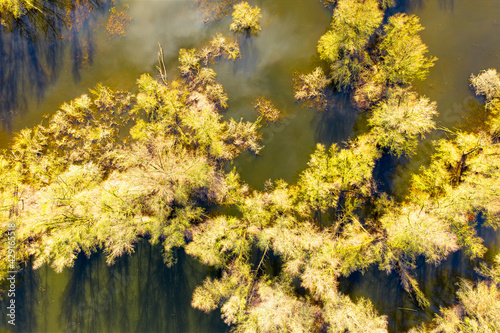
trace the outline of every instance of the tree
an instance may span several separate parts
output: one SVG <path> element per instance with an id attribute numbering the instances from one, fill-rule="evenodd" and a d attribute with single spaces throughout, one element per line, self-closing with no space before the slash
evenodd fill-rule
<path id="1" fill-rule="evenodd" d="M 494 98 L 499 96 L 500 92 L 500 77 L 496 70 L 497 69 L 489 69 L 482 72 L 476 76 L 471 74 L 469 81 L 471 86 L 477 95 L 481 95 L 485 96 L 488 101 Z"/>
<path id="2" fill-rule="evenodd" d="M 350 87 L 355 81 L 364 66 L 369 65 L 371 61 L 367 51 L 368 42 L 370 38 L 381 23 L 383 18 L 383 14 L 378 5 L 378 1 L 374 0 L 361 1 L 355 0 L 339 0 L 333 16 L 330 30 L 319 39 L 318 46 L 318 52 L 322 60 L 328 61 L 331 65 L 331 76 L 335 84 L 340 88 Z"/>
<path id="3" fill-rule="evenodd" d="M 252 301 L 255 305 L 250 308 L 248 312 L 248 316 L 235 330 L 235 332 L 297 332 L 311 332 L 315 330 L 315 316 L 320 310 L 313 305 L 307 303 L 290 293 L 290 287 L 283 283 L 277 281 L 270 285 L 262 281 L 257 284 L 254 291 L 255 295 Z"/>
<path id="4" fill-rule="evenodd" d="M 374 142 L 370 136 L 362 136 L 351 143 L 347 149 L 341 149 L 334 143 L 327 152 L 323 145 L 318 144 L 316 150 L 311 156 L 308 167 L 300 176 L 298 184 L 300 197 L 306 209 L 324 212 L 330 207 L 339 208 L 347 215 L 360 203 L 360 199 L 365 196 L 370 196 L 373 190 L 372 173 L 376 158 L 380 158 L 380 151 L 374 147 Z M 345 207 L 336 207 L 340 199 Z"/>
<path id="5" fill-rule="evenodd" d="M 381 69 L 386 73 L 387 79 L 390 83 L 403 84 L 408 84 L 416 79 L 423 80 L 427 75 L 437 58 L 426 58 L 425 55 L 428 51 L 427 47 L 422 41 L 418 34 L 423 28 L 420 24 L 418 19 L 415 15 L 395 14 L 389 18 L 388 22 L 384 27 L 384 34 L 381 41 L 377 47 L 382 59 L 381 64 Z"/>
<path id="6" fill-rule="evenodd" d="M 363 110 L 367 110 L 380 101 L 386 96 L 387 87 L 385 75 L 378 67 L 377 65 L 373 65 L 371 68 L 362 70 L 357 80 L 355 90 L 352 99 L 357 107 Z"/>
<path id="7" fill-rule="evenodd" d="M 486 107 L 487 109 L 491 114 L 487 122 L 488 128 L 489 126 L 489 134 L 496 138 L 500 138 L 500 93 L 497 97 L 487 103 Z"/>
<path id="8" fill-rule="evenodd" d="M 236 33 L 241 34 L 245 34 L 248 36 L 253 35 L 257 35 L 261 29 L 259 19 L 263 17 L 260 13 L 260 8 L 256 7 L 252 7 L 245 1 L 238 4 L 234 5 L 233 22 L 230 26 L 230 30 Z"/>
<path id="9" fill-rule="evenodd" d="M 182 75 L 187 77 L 192 76 L 197 74 L 200 68 L 200 60 L 196 53 L 196 49 L 185 50 L 187 49 L 179 49 L 179 64 L 180 64 L 179 68 Z"/>
<path id="10" fill-rule="evenodd" d="M 226 37 L 219 33 L 213 36 L 208 46 L 206 46 L 199 51 L 199 56 L 202 62 L 206 65 L 211 61 L 213 61 L 221 57 L 225 54 L 228 60 L 235 60 L 240 57 L 240 52 L 238 43 Z"/>
<path id="11" fill-rule="evenodd" d="M 486 100 L 485 109 L 490 113 L 487 123 L 489 133 L 496 138 L 500 138 L 500 77 L 495 69 L 489 69 L 475 76 L 472 73 L 469 80 L 471 86 L 476 94 L 485 96 Z"/>
<path id="12" fill-rule="evenodd" d="M 388 148 L 392 152 L 398 156 L 404 153 L 410 154 L 414 152 L 417 144 L 418 137 L 421 136 L 435 128 L 435 124 L 432 118 L 437 114 L 435 102 L 430 102 L 428 98 L 420 97 L 408 89 L 394 88 L 389 91 L 387 100 L 382 101 L 373 109 L 372 114 L 368 121 L 373 128 L 371 130 L 378 144 L 382 147 Z"/>
<path id="13" fill-rule="evenodd" d="M 281 112 L 268 100 L 262 97 L 256 100 L 254 104 L 254 108 L 255 108 L 259 116 L 259 119 L 263 120 L 267 123 L 278 122 L 282 116 Z"/>
<path id="14" fill-rule="evenodd" d="M 311 106 L 316 107 L 321 110 L 325 104 L 325 91 L 327 86 L 331 83 L 331 79 L 328 78 L 321 67 L 317 67 L 314 71 L 308 74 L 302 74 L 294 78 L 294 96 L 296 100 L 300 102 L 308 102 Z"/>
<path id="15" fill-rule="evenodd" d="M 181 74 L 189 88 L 200 94 L 197 96 L 204 96 L 200 99 L 207 99 L 215 104 L 218 109 L 223 109 L 227 108 L 227 104 L 228 98 L 222 85 L 216 81 L 216 74 L 211 68 L 206 67 L 209 63 L 214 62 L 221 58 L 224 54 L 230 59 L 234 61 L 240 56 L 238 43 L 234 41 L 229 40 L 220 34 L 216 34 L 212 39 L 208 46 L 203 47 L 200 52 L 195 49 L 186 50 L 184 49 L 179 49 L 179 67 Z"/>
<path id="16" fill-rule="evenodd" d="M 369 109 L 377 103 L 388 97 L 387 90 L 398 86 L 402 87 L 407 86 L 415 79 L 424 79 L 437 58 L 426 58 L 427 47 L 422 41 L 418 33 L 423 29 L 417 17 L 413 15 L 397 14 L 390 17 L 387 24 L 383 25 L 383 31 L 376 32 L 383 20 L 383 11 L 394 4 L 390 1 L 375 1 L 341 0 L 337 2 L 330 30 L 321 37 L 317 47 L 320 58 L 330 64 L 330 77 L 338 90 L 345 89 L 354 89 L 352 99 L 358 108 L 365 110 Z M 312 74 L 301 77 L 296 89 L 296 99 L 306 98 L 309 91 L 315 92 L 306 81 L 311 81 L 316 84 L 321 83 L 318 70 Z M 325 103 L 323 93 L 318 93 L 313 96 L 316 100 L 316 104 Z M 327 84 L 322 84 L 320 92 Z"/>

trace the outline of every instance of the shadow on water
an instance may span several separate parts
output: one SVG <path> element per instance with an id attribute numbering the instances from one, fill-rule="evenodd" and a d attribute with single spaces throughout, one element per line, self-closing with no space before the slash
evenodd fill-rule
<path id="1" fill-rule="evenodd" d="M 383 192 L 393 196 L 394 190 L 393 178 L 396 171 L 398 165 L 403 159 L 388 153 L 384 153 L 376 162 L 373 171 L 373 177 L 376 182 L 376 187 L 378 192 Z"/>
<path id="2" fill-rule="evenodd" d="M 100 329 L 98 319 L 100 305 L 95 298 L 95 292 L 101 290 L 101 286 L 99 278 L 96 274 L 98 270 L 93 274 L 93 268 L 92 261 L 97 261 L 92 258 L 88 260 L 80 254 L 71 272 L 69 280 L 64 290 L 62 297 L 62 303 L 61 312 L 59 318 L 59 322 L 64 325 L 64 331 L 69 332 L 82 331 L 95 332 Z M 87 284 L 90 288 L 88 294 L 86 291 Z"/>
<path id="3" fill-rule="evenodd" d="M 404 12 L 413 9 L 423 10 L 425 7 L 424 0 L 396 0 L 396 6 L 392 8 L 391 7 L 388 11 L 391 15 L 396 12 Z"/>
<path id="4" fill-rule="evenodd" d="M 16 299 L 20 300 L 16 302 L 17 308 L 17 313 L 21 314 L 34 313 L 35 309 L 35 305 L 34 302 L 29 302 L 25 300 L 33 300 L 37 299 L 37 292 L 39 288 L 39 282 L 35 273 L 32 269 L 27 269 L 19 280 L 19 286 L 16 290 Z M 29 317 L 22 321 L 16 322 L 16 328 L 18 332 L 35 332 L 38 323 L 36 317 Z"/>
<path id="5" fill-rule="evenodd" d="M 414 10 L 425 10 L 425 0 L 404 0 L 398 1 L 396 0 L 396 6 L 389 11 L 403 12 L 407 11 L 406 12 Z M 438 0 L 439 8 L 444 11 L 448 11 L 452 12 L 454 8 L 454 0 Z"/>
<path id="6" fill-rule="evenodd" d="M 147 241 L 142 241 L 137 245 L 135 255 L 122 257 L 114 265 L 108 266 L 103 254 L 96 254 L 88 258 L 83 255 L 79 255 L 73 267 L 58 274 L 45 266 L 36 271 L 29 266 L 25 268 L 19 278 L 21 287 L 17 288 L 16 303 L 20 306 L 17 311 L 16 332 L 23 332 L 228 332 L 229 328 L 220 317 L 220 312 L 216 311 L 208 315 L 192 308 L 190 304 L 194 288 L 201 284 L 208 272 L 206 267 L 194 261 L 180 250 L 175 253 L 178 263 L 169 268 L 163 263 L 161 246 L 150 246 Z M 9 328 L 2 318 L 0 329 Z"/>
<path id="7" fill-rule="evenodd" d="M 459 288 L 459 284 L 463 279 L 475 281 L 484 279 L 476 271 L 480 261 L 470 259 L 461 250 L 452 254 L 437 266 L 431 263 L 427 263 L 423 257 L 418 258 L 413 274 L 416 278 L 422 291 L 431 304 L 429 308 L 420 308 L 416 300 L 402 288 L 400 276 L 394 271 L 388 274 L 377 267 L 373 267 L 363 274 L 359 272 L 354 273 L 347 277 L 341 279 L 339 289 L 351 297 L 355 301 L 362 297 L 368 299 L 373 303 L 379 314 L 388 316 L 388 326 L 389 332 L 404 332 L 424 322 L 428 323 L 440 312 L 440 308 L 452 306 L 457 303 L 456 294 Z M 492 253 L 488 253 L 485 258 L 490 265 L 493 263 L 493 256 L 498 252 L 491 250 L 498 246 L 498 233 L 491 228 L 482 225 L 484 221 L 479 221 L 480 226 L 476 228 L 479 236 L 484 239 L 484 245 L 489 248 Z"/>
<path id="8" fill-rule="evenodd" d="M 430 308 L 424 309 L 420 308 L 416 300 L 402 288 L 398 273 L 394 271 L 388 274 L 374 266 L 364 274 L 357 272 L 348 277 L 341 280 L 340 290 L 350 295 L 353 300 L 357 301 L 362 297 L 371 300 L 379 314 L 388 316 L 388 326 L 389 332 L 405 332 L 423 322 L 427 322 L 433 319 L 435 313 L 439 313 L 440 307 L 446 307 L 452 305 L 455 300 L 455 293 L 458 289 L 458 283 L 461 278 L 472 279 L 477 277 L 469 263 L 465 258 L 462 252 L 457 252 L 437 267 L 431 264 L 427 264 L 423 258 L 419 259 L 414 273 L 421 289 L 431 304 Z"/>
<path id="9" fill-rule="evenodd" d="M 236 62 L 233 71 L 233 75 L 242 75 L 245 77 L 251 77 L 255 72 L 259 58 L 259 50 L 255 46 L 253 40 L 256 37 L 243 35 L 238 38 L 240 49 L 240 53 L 244 55 Z"/>
<path id="10" fill-rule="evenodd" d="M 439 5 L 440 9 L 448 11 L 453 11 L 454 7 L 454 0 L 439 0 Z"/>
<path id="11" fill-rule="evenodd" d="M 0 120 L 4 129 L 10 130 L 13 114 L 26 112 L 28 108 L 28 103 L 32 100 L 39 102 L 48 86 L 55 81 L 62 66 L 65 45 L 69 38 L 71 51 L 70 55 L 73 66 L 74 79 L 79 80 L 79 72 L 83 65 L 91 63 L 94 50 L 92 39 L 92 31 L 90 27 L 95 19 L 95 15 L 103 5 L 102 1 L 92 0 L 79 1 L 75 0 L 68 0 L 52 1 L 43 0 L 34 2 L 39 10 L 29 10 L 18 18 L 6 17 L 0 27 Z"/>
<path id="12" fill-rule="evenodd" d="M 332 93 L 332 96 L 329 96 L 328 100 L 328 104 L 324 111 L 318 112 L 316 131 L 316 141 L 322 143 L 328 147 L 334 143 L 342 144 L 342 142 L 348 138 L 352 137 L 353 129 L 359 115 L 359 113 L 352 105 L 348 94 L 344 93 Z"/>

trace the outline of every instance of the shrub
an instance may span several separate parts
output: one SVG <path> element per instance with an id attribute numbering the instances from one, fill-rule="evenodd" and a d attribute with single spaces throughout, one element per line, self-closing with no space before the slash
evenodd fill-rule
<path id="1" fill-rule="evenodd" d="M 242 2 L 235 5 L 233 15 L 233 22 L 230 26 L 230 30 L 236 33 L 240 34 L 253 35 L 257 35 L 261 29 L 260 25 L 259 20 L 262 16 L 260 13 L 260 8 L 256 7 L 252 7 L 246 2 Z"/>

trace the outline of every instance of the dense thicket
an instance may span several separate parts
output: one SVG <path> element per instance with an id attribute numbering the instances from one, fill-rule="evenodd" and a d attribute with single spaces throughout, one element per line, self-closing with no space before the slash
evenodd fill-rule
<path id="1" fill-rule="evenodd" d="M 320 144 L 295 186 L 279 181 L 269 185 L 266 191 L 248 191 L 246 186 L 233 197 L 240 214 L 210 219 L 197 227 L 186 250 L 206 264 L 215 266 L 222 271 L 220 279 L 209 278 L 195 292 L 192 305 L 207 312 L 220 306 L 225 322 L 237 325 L 235 331 L 271 331 L 280 330 L 296 332 L 316 331 L 345 332 L 386 331 L 386 318 L 377 316 L 369 302 L 362 300 L 356 304 L 338 292 L 338 278 L 374 265 L 389 272 L 393 270 L 399 273 L 402 285 L 422 308 L 429 305 L 412 272 L 421 256 L 431 263 L 437 264 L 461 247 L 470 258 L 482 257 L 486 250 L 476 232 L 477 221 L 482 218 L 485 224 L 497 229 L 500 210 L 500 179 L 498 138 L 490 130 L 482 133 L 455 133 L 452 137 L 435 142 L 436 152 L 429 165 L 414 175 L 410 192 L 404 202 L 394 202 L 379 190 L 373 174 L 374 165 L 387 148 L 397 155 L 400 151 L 398 144 L 382 145 L 387 136 L 396 138 L 388 141 L 413 146 L 417 133 L 429 131 L 435 124 L 427 117 L 419 131 L 415 126 L 416 120 L 411 116 L 415 108 L 427 108 L 429 118 L 436 112 L 435 105 L 411 93 L 407 103 L 400 103 L 397 110 L 380 115 L 374 110 L 372 131 L 353 140 L 343 150 L 334 145 L 328 150 Z M 465 316 L 461 310 L 443 310 L 443 317 L 455 316 L 454 322 L 448 325 L 473 325 L 464 316 L 479 318 L 480 327 L 495 327 L 499 301 L 496 286 L 482 282 L 475 290 L 465 281 L 458 295 L 460 302 L 481 302 L 478 306 L 468 309 Z M 262 265 L 271 254 L 280 258 L 282 267 L 277 272 L 264 269 Z M 391 119 L 404 111 L 410 116 L 400 118 L 394 125 Z M 493 123 L 498 115 L 492 111 L 489 123 Z M 447 319 L 437 319 L 435 324 L 443 326 Z M 264 316 L 265 311 L 273 311 L 274 316 Z M 490 292 L 492 296 L 481 298 L 481 294 Z M 494 307 L 484 314 L 484 306 Z M 384 107 L 389 109 L 390 97 Z M 495 106 L 489 101 L 488 109 Z"/>
<path id="2" fill-rule="evenodd" d="M 461 247 L 470 258 L 482 257 L 486 250 L 475 229 L 479 217 L 485 219 L 484 225 L 498 228 L 500 200 L 500 180 L 498 136 L 486 133 L 455 133 L 452 137 L 435 142 L 436 151 L 429 166 L 414 175 L 410 192 L 403 202 L 394 202 L 379 190 L 373 175 L 374 165 L 387 148 L 397 155 L 403 147 L 414 147 L 417 134 L 429 131 L 435 126 L 430 117 L 435 113 L 435 105 L 404 90 L 397 90 L 397 103 L 391 108 L 391 97 L 373 111 L 371 132 L 354 139 L 343 150 L 334 145 L 328 150 L 320 144 L 296 185 L 288 185 L 280 180 L 263 192 L 242 192 L 236 203 L 241 215 L 220 217 L 206 222 L 195 232 L 187 251 L 209 265 L 214 265 L 223 271 L 221 279 L 210 278 L 195 292 L 193 306 L 208 311 L 220 306 L 226 322 L 238 325 L 237 330 L 257 331 L 278 325 L 286 331 L 328 330 L 333 332 L 386 330 L 385 318 L 376 315 L 368 302 L 353 303 L 337 292 L 338 278 L 374 265 L 389 272 L 394 270 L 399 273 L 402 285 L 422 308 L 429 305 L 412 272 L 419 258 L 423 257 L 429 262 L 437 264 Z M 281 292 L 284 306 L 274 312 L 287 318 L 297 302 L 302 302 L 301 313 L 285 324 L 281 316 L 254 316 L 263 307 L 272 307 L 276 301 L 261 287 L 269 284 Z M 270 253 L 281 258 L 282 268 L 278 273 L 270 274 L 260 266 Z M 472 297 L 471 292 L 461 291 L 458 298 Z M 484 301 L 498 304 L 498 297 L 489 297 Z M 422 121 L 414 118 L 423 113 L 428 115 Z M 252 254 L 256 251 L 262 258 L 257 262 Z M 493 111 L 489 122 L 494 123 L 497 116 Z M 308 291 L 304 297 L 298 291 L 302 288 Z M 314 327 L 312 318 L 321 318 Z M 346 312 L 358 315 L 345 316 Z M 366 207 L 376 207 L 375 212 Z"/>
<path id="3" fill-rule="evenodd" d="M 421 80 L 425 78 L 430 67 L 432 67 L 436 58 L 428 58 L 424 55 L 429 51 L 418 34 L 423 28 L 415 15 L 396 14 L 388 18 L 387 23 L 382 25 L 384 10 L 387 6 L 376 0 L 365 1 L 355 0 L 338 0 L 336 4 L 330 29 L 320 39 L 317 47 L 320 58 L 328 63 L 330 67 L 329 78 L 337 90 L 348 90 L 352 92 L 352 99 L 356 106 L 362 109 L 369 109 L 388 96 L 392 88 L 407 87 L 416 79 Z M 306 98 L 316 98 L 317 93 L 310 93 L 316 91 L 320 92 L 329 84 L 316 69 L 312 74 L 300 76 L 296 88 L 296 100 L 302 100 Z"/>
<path id="4" fill-rule="evenodd" d="M 19 256 L 24 260 L 31 256 L 36 267 L 49 262 L 57 271 L 71 265 L 79 252 L 90 253 L 99 249 L 105 250 L 109 262 L 124 253 L 131 253 L 138 236 L 148 236 L 153 244 L 164 239 L 165 259 L 169 261 L 171 248 L 184 245 L 186 228 L 203 217 L 203 207 L 213 203 L 222 203 L 231 187 L 231 176 L 221 171 L 224 163 L 233 159 L 244 149 L 258 153 L 260 148 L 259 141 L 258 124 L 233 120 L 225 121 L 219 111 L 225 107 L 227 98 L 212 69 L 200 65 L 201 56 L 212 59 L 226 52 L 230 58 L 238 53 L 237 45 L 229 43 L 218 34 L 206 49 L 192 55 L 197 66 L 189 69 L 184 80 L 175 81 L 157 80 L 145 74 L 138 81 L 138 93 L 136 97 L 126 92 L 115 92 L 101 86 L 63 106 L 47 122 L 32 129 L 25 129 L 14 137 L 12 148 L 1 155 L 3 226 L 10 220 L 16 220 Z M 3 262 L 6 266 L 6 257 L 2 256 Z M 181 70 L 183 65 L 181 49 Z"/>

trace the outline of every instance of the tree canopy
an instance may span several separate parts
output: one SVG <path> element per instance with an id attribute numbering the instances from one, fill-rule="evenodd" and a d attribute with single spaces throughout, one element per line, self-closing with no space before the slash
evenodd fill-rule
<path id="1" fill-rule="evenodd" d="M 426 57 L 427 47 L 420 38 L 419 33 L 423 28 L 415 15 L 397 14 L 390 16 L 387 23 L 382 25 L 384 10 L 392 4 L 374 0 L 367 1 L 349 0 L 338 0 L 335 8 L 330 29 L 319 40 L 317 48 L 320 58 L 330 65 L 329 79 L 338 90 L 353 91 L 352 99 L 356 106 L 364 110 L 369 109 L 390 95 L 389 90 L 396 87 L 408 88 L 414 80 L 424 80 L 437 58 L 433 57 Z M 315 100 L 314 106 L 321 108 L 317 100 L 324 97 L 313 91 L 311 82 L 321 89 L 326 88 L 325 80 L 321 80 L 317 68 L 312 74 L 298 76 L 305 84 L 297 83 L 295 96 L 297 101 L 303 101 L 307 99 Z"/>
<path id="2" fill-rule="evenodd" d="M 260 8 L 256 7 L 252 7 L 245 1 L 234 5 L 233 22 L 230 26 L 230 30 L 236 33 L 241 34 L 245 33 L 247 36 L 252 35 L 257 35 L 261 29 L 259 19 L 263 17 L 260 13 Z"/>
<path id="3" fill-rule="evenodd" d="M 382 21 L 383 17 L 383 12 L 379 9 L 378 2 L 374 0 L 361 1 L 355 0 L 339 0 L 333 16 L 330 30 L 319 39 L 318 46 L 318 52 L 321 59 L 328 61 L 331 65 L 331 76 L 334 82 L 340 87 L 349 87 L 353 83 L 365 64 L 370 61 L 367 51 L 367 46 L 370 38 Z"/>
<path id="4" fill-rule="evenodd" d="M 418 19 L 415 15 L 395 14 L 389 18 L 388 22 L 384 27 L 384 35 L 382 40 L 378 45 L 378 50 L 382 58 L 381 67 L 387 76 L 387 80 L 391 83 L 409 84 L 416 79 L 423 80 L 427 75 L 430 67 L 432 67 L 437 58 L 426 58 L 425 55 L 428 51 L 427 47 L 422 41 L 418 34 L 423 28 L 420 24 Z"/>
<path id="5" fill-rule="evenodd" d="M 417 145 L 418 136 L 423 135 L 429 132 L 435 128 L 435 124 L 432 118 L 437 114 L 435 102 L 431 102 L 426 98 L 417 96 L 415 92 L 399 88 L 389 90 L 387 99 L 381 102 L 373 108 L 372 113 L 368 121 L 373 128 L 377 141 L 380 146 L 388 149 L 398 155 L 414 152 Z"/>

